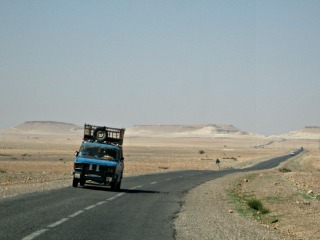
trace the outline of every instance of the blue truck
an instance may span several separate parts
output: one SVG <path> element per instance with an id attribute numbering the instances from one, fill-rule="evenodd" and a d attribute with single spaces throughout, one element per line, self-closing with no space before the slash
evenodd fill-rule
<path id="1" fill-rule="evenodd" d="M 83 141 L 78 152 L 77 150 L 75 154 L 72 187 L 84 186 L 87 184 L 96 183 L 111 186 L 111 189 L 115 191 L 119 191 L 121 187 L 121 183 L 124 169 L 124 158 L 122 148 L 125 129 L 123 128 L 113 128 L 102 126 L 97 126 L 88 124 L 84 124 L 84 134 Z"/>

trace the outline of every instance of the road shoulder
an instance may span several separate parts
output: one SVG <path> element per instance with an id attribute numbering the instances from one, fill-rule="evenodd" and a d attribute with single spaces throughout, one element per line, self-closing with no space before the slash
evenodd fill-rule
<path id="1" fill-rule="evenodd" d="M 193 189 L 186 195 L 180 212 L 175 220 L 174 224 L 176 231 L 176 240 L 197 239 L 276 239 L 286 239 L 285 236 L 280 235 L 280 233 L 269 227 L 252 220 L 247 219 L 239 215 L 236 211 L 230 199 L 227 195 L 226 189 L 237 179 L 246 174 L 236 174 L 228 175 L 201 185 Z"/>

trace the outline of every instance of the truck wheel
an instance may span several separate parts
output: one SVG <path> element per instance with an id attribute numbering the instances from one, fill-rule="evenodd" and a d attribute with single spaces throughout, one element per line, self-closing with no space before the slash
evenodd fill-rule
<path id="1" fill-rule="evenodd" d="M 116 191 L 116 186 L 117 186 L 116 182 L 111 182 L 111 189 L 112 191 Z"/>
<path id="2" fill-rule="evenodd" d="M 116 191 L 120 191 L 121 187 L 121 181 L 120 179 L 119 183 L 116 184 Z"/>
<path id="3" fill-rule="evenodd" d="M 96 128 L 93 133 L 93 135 L 94 139 L 98 141 L 98 142 L 102 142 L 106 140 L 108 136 L 108 133 L 105 128 L 101 127 L 97 128 Z"/>
<path id="4" fill-rule="evenodd" d="M 85 180 L 84 179 L 80 179 L 80 186 L 82 186 L 82 188 L 85 184 Z"/>
<path id="5" fill-rule="evenodd" d="M 79 179 L 75 178 L 73 178 L 72 186 L 75 187 L 77 187 L 79 182 Z"/>
<path id="6" fill-rule="evenodd" d="M 121 187 L 121 179 L 118 183 L 116 182 L 112 182 L 111 185 L 111 190 L 114 191 L 120 191 Z"/>

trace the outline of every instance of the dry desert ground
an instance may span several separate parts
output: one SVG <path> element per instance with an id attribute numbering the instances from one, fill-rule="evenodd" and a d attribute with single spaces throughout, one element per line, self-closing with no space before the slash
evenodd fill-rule
<path id="1" fill-rule="evenodd" d="M 284 141 L 280 138 L 271 138 L 248 135 L 228 135 L 216 137 L 141 137 L 129 136 L 125 138 L 124 146 L 125 166 L 125 176 L 149 173 L 190 169 L 219 171 L 215 161 L 219 158 L 221 169 L 236 168 L 243 168 L 264 160 L 287 153 L 302 146 L 307 150 L 302 154 L 295 157 L 275 169 L 239 175 L 230 178 L 224 183 L 225 195 L 228 204 L 233 205 L 234 213 L 269 226 L 276 230 L 298 239 L 320 239 L 320 167 L 319 140 L 288 139 Z M 41 191 L 71 186 L 74 154 L 81 143 L 81 134 L 66 135 L 57 133 L 45 134 L 36 134 L 12 132 L 5 132 L 0 143 L 0 197 L 9 197 L 14 195 L 37 191 Z M 256 212 L 248 211 L 245 202 L 247 197 L 259 199 L 270 212 L 264 215 Z"/>

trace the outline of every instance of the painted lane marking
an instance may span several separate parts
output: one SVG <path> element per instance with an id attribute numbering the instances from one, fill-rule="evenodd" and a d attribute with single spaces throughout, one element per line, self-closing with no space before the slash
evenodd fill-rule
<path id="1" fill-rule="evenodd" d="M 170 181 L 172 179 L 168 178 L 167 177 L 166 181 Z"/>
<path id="2" fill-rule="evenodd" d="M 57 226 L 63 223 L 68 220 L 70 219 L 68 218 L 62 218 L 62 219 L 52 224 L 48 225 L 48 227 L 52 228 Z"/>
<path id="3" fill-rule="evenodd" d="M 80 210 L 76 212 L 75 213 L 68 216 L 68 217 L 72 218 L 77 216 L 84 212 L 85 211 Z"/>
<path id="4" fill-rule="evenodd" d="M 141 185 L 128 189 L 131 190 L 132 190 L 142 187 L 142 185 Z"/>
<path id="5" fill-rule="evenodd" d="M 151 182 L 150 184 L 152 185 L 158 183 L 156 182 Z"/>
<path id="6" fill-rule="evenodd" d="M 41 229 L 23 238 L 22 240 L 31 240 L 37 237 L 47 231 L 49 230 L 47 229 Z"/>
<path id="7" fill-rule="evenodd" d="M 95 207 L 96 207 L 96 205 L 92 205 L 87 207 L 86 206 L 85 210 L 89 210 Z"/>
<path id="8" fill-rule="evenodd" d="M 107 201 L 111 201 L 117 198 L 117 196 L 115 196 L 108 198 Z"/>
<path id="9" fill-rule="evenodd" d="M 95 204 L 97 205 L 101 205 L 105 203 L 106 203 L 106 201 L 102 201 Z"/>
<path id="10" fill-rule="evenodd" d="M 107 199 L 107 201 L 111 201 L 115 199 L 124 195 L 126 193 L 119 193 L 114 196 Z"/>
<path id="11" fill-rule="evenodd" d="M 85 208 L 84 209 L 84 210 L 80 210 L 70 215 L 66 218 L 62 218 L 62 219 L 47 226 L 49 228 L 53 228 L 69 220 L 70 219 L 75 217 L 83 213 L 84 211 L 85 210 L 89 210 L 105 203 L 108 201 L 111 201 L 124 195 L 126 193 L 119 193 L 112 197 L 111 197 L 105 201 L 101 201 L 95 204 L 96 205 L 91 205 Z M 50 230 L 48 229 L 40 229 L 23 238 L 22 240 L 31 240 L 48 231 Z M 140 188 L 143 185 L 141 185 L 133 188 L 132 189 Z"/>

